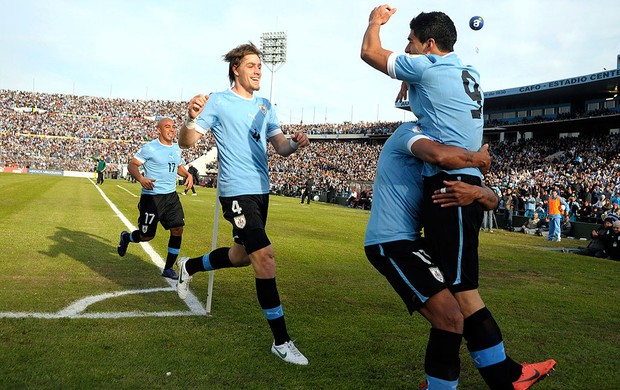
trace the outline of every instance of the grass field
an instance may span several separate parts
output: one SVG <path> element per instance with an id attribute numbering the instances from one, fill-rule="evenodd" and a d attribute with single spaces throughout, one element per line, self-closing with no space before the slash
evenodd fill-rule
<path id="1" fill-rule="evenodd" d="M 429 325 L 417 314 L 411 317 L 388 284 L 365 260 L 362 241 L 368 212 L 319 203 L 300 205 L 298 199 L 272 197 L 267 230 L 276 250 L 278 285 L 291 337 L 311 362 L 306 368 L 280 362 L 270 352 L 271 334 L 256 300 L 253 271 L 249 268 L 216 271 L 211 317 L 194 313 L 173 291 L 142 247 L 133 243 L 124 259 L 115 254 L 118 236 L 126 227 L 90 180 L 0 173 L 0 265 L 0 389 L 47 388 L 157 389 L 166 388 L 413 389 L 424 379 L 423 362 Z M 544 249 L 585 245 L 585 241 L 544 242 L 542 238 L 499 231 L 494 234 L 481 233 L 481 293 L 500 324 L 508 353 L 519 362 L 554 358 L 558 363 L 555 375 L 536 385 L 534 389 L 619 389 L 620 373 L 616 366 L 620 355 L 620 263 Z M 181 255 L 197 256 L 211 249 L 215 190 L 199 188 L 197 197 L 181 197 L 187 218 Z M 100 189 L 131 223 L 136 225 L 139 185 L 108 179 Z M 485 388 L 463 345 L 460 390 Z M 205 303 L 208 285 L 208 273 L 197 274 L 190 288 L 200 302 Z M 77 315 L 65 315 L 72 304 L 86 298 L 117 293 L 108 299 L 94 300 Z M 165 256 L 168 234 L 161 227 L 151 245 L 159 255 Z M 220 217 L 218 245 L 230 245 L 230 225 Z"/>

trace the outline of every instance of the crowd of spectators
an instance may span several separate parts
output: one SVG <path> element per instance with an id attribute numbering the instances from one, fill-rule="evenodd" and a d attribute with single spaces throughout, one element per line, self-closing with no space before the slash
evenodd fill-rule
<path id="1" fill-rule="evenodd" d="M 517 200 L 514 211 L 515 215 L 531 216 L 535 210 L 544 219 L 546 215 L 544 206 L 552 188 L 556 188 L 570 206 L 565 212 L 574 221 L 600 223 L 608 213 L 617 213 L 620 201 L 620 135 L 607 135 L 605 136 L 585 136 L 577 138 L 547 139 L 532 139 L 515 142 L 502 142 L 490 147 L 493 158 L 492 168 L 485 178 L 486 183 L 497 191 L 500 196 L 500 209 L 504 209 L 505 194 L 509 188 L 515 193 Z"/>
<path id="2" fill-rule="evenodd" d="M 156 137 L 155 122 L 159 117 L 171 117 L 179 127 L 184 119 L 187 102 L 112 99 L 0 90 L 0 166 L 12 166 L 64 170 L 93 171 L 92 156 L 105 156 L 111 171 L 120 170 L 141 144 Z M 545 218 L 544 205 L 551 188 L 556 188 L 570 206 L 566 211 L 573 221 L 600 222 L 609 213 L 620 213 L 620 160 L 618 135 L 553 139 L 534 139 L 495 143 L 490 146 L 493 161 L 491 171 L 485 175 L 485 183 L 497 191 L 501 200 L 509 187 L 517 199 L 513 207 L 513 214 L 530 216 L 537 211 L 541 219 Z M 310 146 L 285 159 L 270 151 L 269 160 L 272 193 L 297 197 L 309 177 L 313 178 L 315 194 L 327 193 L 331 200 L 338 196 L 347 198 L 354 188 L 358 193 L 371 189 L 381 145 L 367 140 L 365 136 L 374 134 L 389 135 L 398 126 L 399 122 L 345 123 L 338 124 L 313 124 L 281 125 L 286 135 L 301 130 L 309 134 L 359 134 L 358 140 L 314 140 Z M 184 159 L 190 163 L 214 146 L 213 138 L 205 138 L 198 147 L 184 151 Z M 506 206 L 500 201 L 500 210 Z"/>
<path id="3" fill-rule="evenodd" d="M 91 156 L 104 156 L 108 164 L 107 173 L 121 172 L 121 168 L 143 143 L 156 138 L 156 121 L 162 117 L 171 117 L 179 126 L 184 119 L 186 104 L 180 102 L 112 99 L 55 94 L 34 93 L 19 91 L 0 90 L 0 166 L 12 166 L 54 170 L 92 171 L 94 167 Z M 191 161 L 205 153 L 213 146 L 212 140 L 207 140 L 198 147 L 184 152 L 184 160 Z"/>

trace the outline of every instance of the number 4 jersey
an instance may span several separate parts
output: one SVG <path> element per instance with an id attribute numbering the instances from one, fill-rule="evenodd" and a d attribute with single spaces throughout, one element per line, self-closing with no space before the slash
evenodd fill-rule
<path id="1" fill-rule="evenodd" d="M 181 155 L 181 150 L 175 142 L 170 146 L 162 144 L 158 139 L 156 139 L 145 144 L 134 156 L 138 161 L 142 162 L 144 171 L 144 177 L 148 178 L 155 181 L 153 190 L 142 189 L 142 193 L 151 195 L 162 194 L 168 194 L 176 191 L 177 172 L 179 165 L 184 164 Z"/>
<path id="2" fill-rule="evenodd" d="M 411 110 L 419 118 L 417 123 L 428 137 L 441 143 L 476 151 L 482 146 L 483 120 L 482 110 L 484 97 L 480 85 L 480 75 L 472 66 L 464 65 L 455 53 L 450 53 L 444 56 L 434 55 L 413 55 L 392 53 L 388 60 L 387 69 L 390 77 L 409 83 L 408 94 Z M 423 176 L 432 176 L 442 171 L 454 174 L 466 174 L 481 177 L 480 171 L 476 168 L 468 168 L 449 171 L 428 163 L 424 167 Z"/>

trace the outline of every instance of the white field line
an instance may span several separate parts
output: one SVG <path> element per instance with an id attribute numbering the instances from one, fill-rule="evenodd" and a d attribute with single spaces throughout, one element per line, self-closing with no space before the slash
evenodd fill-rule
<path id="1" fill-rule="evenodd" d="M 101 294 L 80 299 L 74 302 L 65 308 L 55 313 L 0 312 L 0 318 L 46 318 L 50 319 L 63 318 L 117 318 L 140 317 L 158 317 L 183 316 L 206 315 L 206 310 L 196 296 L 190 290 L 185 301 L 190 311 L 148 312 L 114 312 L 82 313 L 92 304 L 111 298 L 132 294 L 138 294 L 176 290 L 176 282 L 167 278 L 163 278 L 170 287 L 164 288 L 156 288 L 136 290 L 127 290 Z M 95 186 L 105 200 L 127 228 L 131 231 L 137 230 L 110 200 L 101 189 L 91 178 L 87 179 Z M 161 270 L 165 264 L 161 256 L 156 252 L 148 242 L 141 242 L 140 244 L 145 252 L 148 254 L 154 264 Z"/>
<path id="2" fill-rule="evenodd" d="M 119 188 L 125 191 L 130 194 L 130 195 L 134 197 L 139 197 L 124 187 L 120 185 L 115 185 Z M 89 180 L 92 182 L 92 181 L 90 178 Z"/>

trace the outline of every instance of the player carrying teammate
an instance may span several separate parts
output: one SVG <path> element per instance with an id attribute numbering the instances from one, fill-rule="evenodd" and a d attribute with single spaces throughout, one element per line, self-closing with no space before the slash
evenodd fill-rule
<path id="1" fill-rule="evenodd" d="M 363 39 L 361 57 L 375 69 L 404 82 L 397 100 L 408 92 L 411 110 L 416 116 L 424 134 L 440 142 L 474 151 L 479 149 L 482 139 L 483 122 L 482 107 L 484 97 L 480 86 L 478 73 L 473 67 L 464 65 L 453 51 L 457 35 L 453 21 L 442 12 L 421 13 L 411 20 L 406 54 L 399 55 L 383 48 L 380 39 L 380 26 L 387 23 L 397 9 L 382 4 L 371 12 L 368 26 Z M 444 275 L 446 284 L 458 302 L 462 315 L 462 335 L 457 332 L 445 338 L 444 351 L 451 351 L 451 357 L 458 350 L 463 337 L 481 375 L 491 389 L 519 388 L 528 388 L 553 368 L 555 361 L 551 360 L 533 365 L 519 364 L 506 355 L 500 328 L 479 295 L 478 288 L 478 233 L 481 225 L 483 208 L 478 201 L 467 206 L 445 207 L 434 202 L 433 194 L 443 195 L 460 182 L 481 186 L 481 173 L 475 168 L 447 170 L 439 166 L 427 163 L 424 167 L 424 199 L 423 216 L 425 237 L 429 240 L 431 256 Z M 429 387 L 442 386 L 433 377 L 429 377 Z"/>

